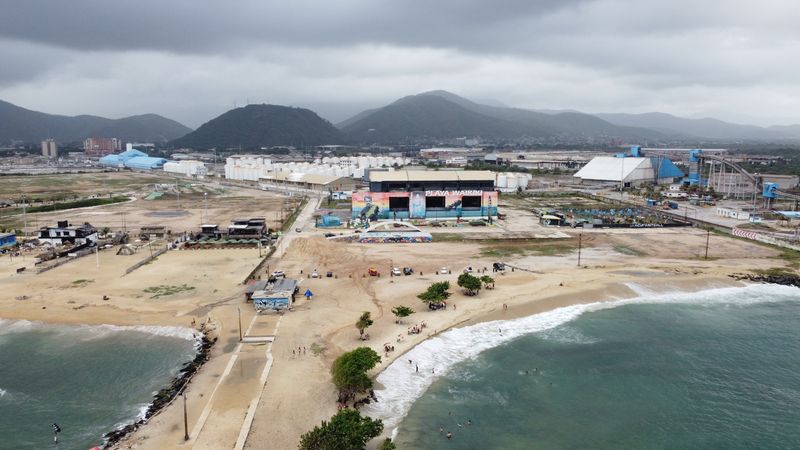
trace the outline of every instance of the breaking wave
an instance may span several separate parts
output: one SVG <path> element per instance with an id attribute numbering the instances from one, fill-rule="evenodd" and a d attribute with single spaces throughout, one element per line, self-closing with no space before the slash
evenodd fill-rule
<path id="1" fill-rule="evenodd" d="M 690 303 L 695 304 L 748 304 L 794 300 L 800 299 L 800 288 L 776 285 L 755 284 L 742 287 L 715 288 L 698 292 L 655 293 L 632 283 L 630 288 L 640 296 L 632 298 L 568 306 L 526 317 L 510 320 L 498 320 L 449 330 L 435 337 L 425 340 L 388 366 L 375 380 L 385 387 L 376 391 L 377 401 L 367 405 L 362 409 L 369 416 L 383 420 L 386 430 L 391 429 L 393 439 L 397 433 L 397 427 L 414 403 L 436 379 L 445 375 L 458 363 L 474 358 L 484 351 L 503 344 L 524 335 L 549 330 L 575 319 L 585 313 L 634 304 Z"/>

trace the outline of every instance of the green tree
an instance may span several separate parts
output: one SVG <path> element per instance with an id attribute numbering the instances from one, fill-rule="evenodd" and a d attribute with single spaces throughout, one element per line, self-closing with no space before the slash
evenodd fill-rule
<path id="1" fill-rule="evenodd" d="M 373 349 L 366 347 L 360 347 L 352 351 L 344 353 L 335 360 L 331 368 L 331 373 L 334 384 L 339 391 L 339 403 L 346 404 L 351 400 L 360 392 L 364 392 L 372 388 L 372 380 L 367 376 L 367 372 L 380 362 L 381 358 Z"/>
<path id="2" fill-rule="evenodd" d="M 381 444 L 378 448 L 378 450 L 396 450 L 396 445 L 392 442 L 391 438 L 386 438 Z"/>
<path id="3" fill-rule="evenodd" d="M 299 450 L 362 450 L 368 441 L 378 436 L 384 430 L 382 421 L 361 416 L 359 412 L 353 409 L 344 409 L 339 411 L 327 422 L 323 420 L 319 426 L 315 426 L 314 429 L 302 435 L 299 446 Z"/>
<path id="4" fill-rule="evenodd" d="M 491 286 L 491 288 L 494 288 L 495 280 L 491 276 L 487 275 L 484 275 L 480 277 L 480 281 L 483 282 L 484 286 Z"/>
<path id="5" fill-rule="evenodd" d="M 364 312 L 357 321 L 355 325 L 358 330 L 359 330 L 360 334 L 360 338 L 363 340 L 364 333 L 366 329 L 374 323 L 371 317 L 371 312 Z"/>
<path id="6" fill-rule="evenodd" d="M 409 307 L 400 305 L 396 307 L 391 310 L 396 317 L 396 323 L 402 323 L 402 318 L 407 317 L 414 313 L 415 311 Z"/>
<path id="7" fill-rule="evenodd" d="M 464 289 L 466 294 L 471 296 L 477 294 L 482 286 L 481 280 L 478 278 L 468 273 L 462 273 L 457 280 L 457 284 Z"/>
<path id="8" fill-rule="evenodd" d="M 418 295 L 418 298 L 430 306 L 436 304 L 440 304 L 447 300 L 451 294 L 449 291 L 450 285 L 448 281 L 441 282 L 437 282 L 430 285 L 426 291 Z"/>

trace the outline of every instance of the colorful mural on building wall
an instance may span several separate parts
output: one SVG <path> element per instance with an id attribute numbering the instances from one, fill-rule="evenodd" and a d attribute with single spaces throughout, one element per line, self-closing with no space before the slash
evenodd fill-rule
<path id="1" fill-rule="evenodd" d="M 476 191 L 468 190 L 466 191 L 436 191 L 392 192 L 370 192 L 364 191 L 354 192 L 352 196 L 352 217 L 372 220 L 401 218 L 406 219 L 476 217 L 497 214 L 498 191 Z M 409 198 L 409 208 L 400 210 L 390 210 L 390 199 L 396 197 Z M 463 196 L 481 196 L 481 208 L 463 208 Z M 444 197 L 444 208 L 426 208 L 426 197 Z"/>

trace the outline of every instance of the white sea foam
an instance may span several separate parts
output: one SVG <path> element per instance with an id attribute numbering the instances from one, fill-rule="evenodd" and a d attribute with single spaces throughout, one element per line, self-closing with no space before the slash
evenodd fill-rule
<path id="1" fill-rule="evenodd" d="M 105 324 L 97 325 L 64 325 L 60 324 L 50 325 L 40 322 L 35 321 L 4 319 L 0 318 L 0 335 L 16 333 L 29 331 L 36 328 L 42 328 L 46 327 L 49 330 L 70 333 L 76 330 L 89 331 L 82 334 L 78 340 L 83 342 L 106 337 L 114 333 L 123 332 L 138 332 L 151 335 L 197 341 L 201 338 L 202 334 L 192 328 L 173 326 L 122 326 Z"/>
<path id="2" fill-rule="evenodd" d="M 1 388 L 0 389 L 0 398 L 4 397 L 7 393 L 7 391 Z"/>
<path id="3" fill-rule="evenodd" d="M 372 417 L 382 419 L 387 429 L 392 429 L 392 438 L 396 437 L 397 426 L 409 410 L 414 401 L 420 397 L 437 378 L 447 374 L 457 364 L 465 360 L 474 358 L 483 351 L 503 344 L 524 335 L 550 329 L 575 319 L 584 313 L 633 304 L 689 303 L 698 304 L 747 304 L 794 300 L 800 300 L 800 288 L 775 285 L 754 284 L 743 287 L 718 288 L 697 292 L 654 293 L 636 285 L 630 285 L 631 289 L 641 295 L 634 298 L 568 306 L 535 315 L 512 320 L 485 322 L 470 326 L 453 329 L 422 342 L 386 368 L 375 380 L 385 387 L 375 392 L 379 402 L 373 402 L 362 409 Z"/>

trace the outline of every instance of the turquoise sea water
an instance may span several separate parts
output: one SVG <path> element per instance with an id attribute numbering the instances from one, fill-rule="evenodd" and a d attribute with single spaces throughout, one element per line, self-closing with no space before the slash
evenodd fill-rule
<path id="1" fill-rule="evenodd" d="M 137 419 L 152 399 L 154 392 L 167 385 L 182 366 L 195 356 L 195 342 L 188 330 L 167 328 L 128 328 L 104 326 L 75 326 L 45 325 L 22 321 L 0 321 L 0 449 L 85 449 L 102 444 L 102 435 Z M 58 446 L 53 445 L 52 422 L 58 423 L 62 429 Z"/>
<path id="2" fill-rule="evenodd" d="M 480 326 L 484 329 L 460 333 L 460 339 L 468 341 L 473 334 L 500 340 L 500 334 L 520 333 L 487 350 L 445 367 L 439 360 L 451 360 L 448 345 L 429 348 L 431 355 L 442 355 L 428 360 L 422 352 L 408 354 L 442 375 L 428 382 L 427 390 L 410 408 L 397 430 L 396 441 L 400 449 L 651 448 L 800 448 L 800 289 L 764 285 L 675 295 L 648 295 L 609 309 L 588 308 L 559 315 L 562 321 L 544 319 L 548 326 L 535 326 L 535 317 Z M 397 370 L 381 380 L 387 387 L 417 398 Z M 384 395 L 385 404 L 372 406 L 373 415 L 405 414 L 406 410 L 391 408 L 392 399 Z M 522 332 L 520 323 L 538 329 L 530 333 Z M 438 431 L 440 427 L 454 434 L 451 440 Z M 407 360 L 398 365 L 408 373 Z"/>

